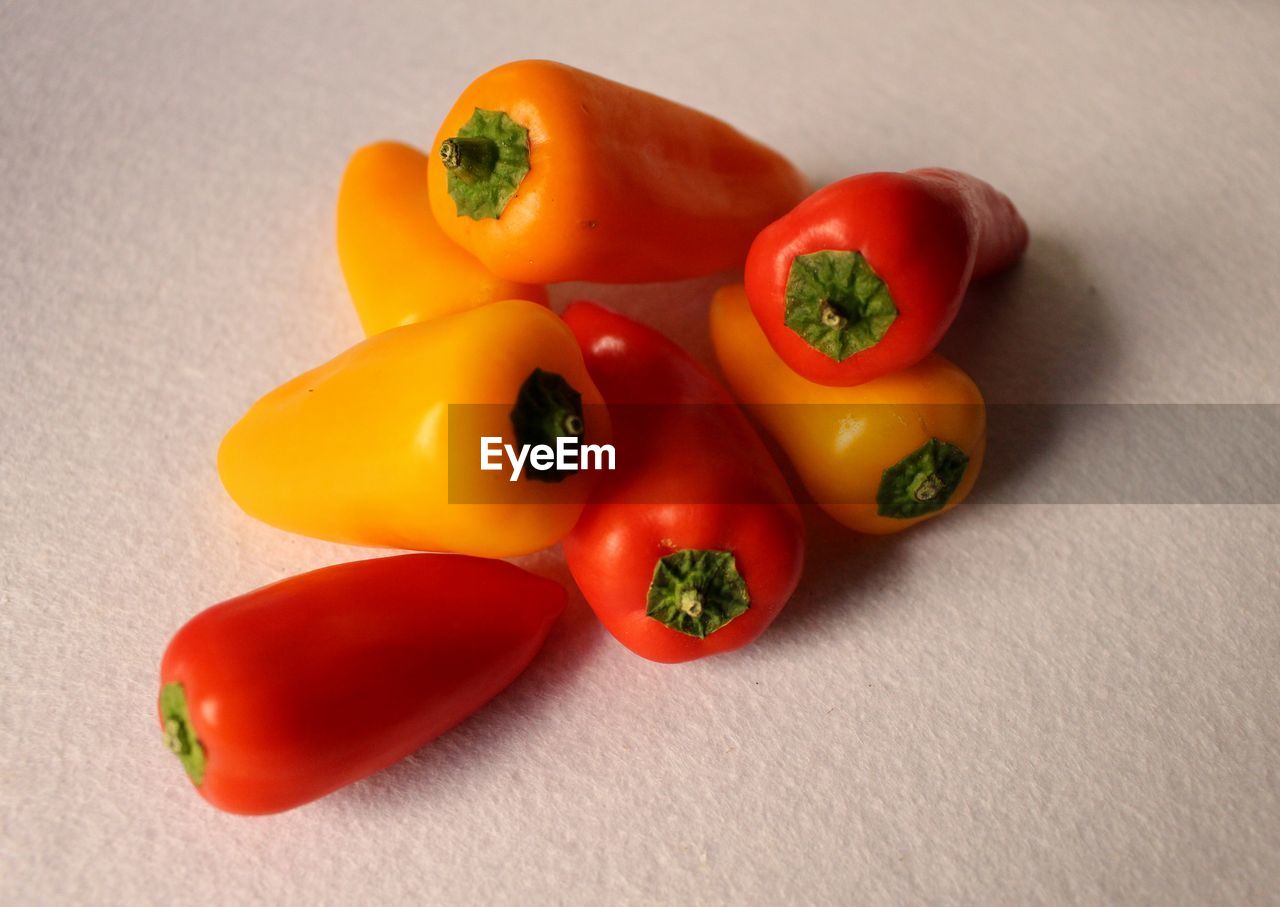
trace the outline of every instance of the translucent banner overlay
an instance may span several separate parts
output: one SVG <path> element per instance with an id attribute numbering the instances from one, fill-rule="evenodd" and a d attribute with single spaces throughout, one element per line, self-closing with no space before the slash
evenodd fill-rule
<path id="1" fill-rule="evenodd" d="M 806 495 L 821 504 L 874 505 L 884 473 L 934 439 L 961 447 L 979 473 L 971 500 L 999 504 L 1280 504 L 1280 404 L 991 404 L 984 408 L 941 404 L 759 404 L 745 409 L 723 405 L 620 405 L 586 408 L 584 436 L 565 446 L 611 445 L 614 469 L 594 468 L 596 458 L 588 458 L 587 468 L 559 473 L 559 481 L 539 481 L 528 458 L 514 483 L 507 445 L 516 446 L 506 406 L 453 404 L 449 407 L 449 502 L 463 504 L 575 503 L 588 500 L 600 483 L 608 483 L 610 500 L 641 504 L 753 504 L 777 502 L 771 483 L 760 479 L 754 447 L 762 442 L 786 473 L 798 498 Z M 491 437 L 489 466 L 501 461 L 501 469 L 481 470 L 482 442 Z M 740 414 L 745 411 L 763 442 L 744 430 Z M 985 417 L 985 453 L 973 439 L 981 436 Z M 501 454 L 492 455 L 499 438 Z"/>

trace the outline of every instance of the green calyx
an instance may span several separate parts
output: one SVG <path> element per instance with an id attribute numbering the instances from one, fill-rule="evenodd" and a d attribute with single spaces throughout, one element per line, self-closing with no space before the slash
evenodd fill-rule
<path id="1" fill-rule="evenodd" d="M 458 131 L 457 135 L 444 141 L 439 149 L 440 157 L 447 171 L 447 190 L 454 203 L 458 215 L 478 220 L 499 218 L 530 169 L 528 130 L 502 112 L 476 108 L 472 116 Z"/>
<path id="2" fill-rule="evenodd" d="M 960 448 L 933 437 L 921 447 L 884 471 L 877 495 L 877 511 L 879 515 L 893 518 L 908 519 L 936 512 L 943 508 L 962 480 L 969 458 Z"/>
<path id="3" fill-rule="evenodd" d="M 162 687 L 159 703 L 163 724 L 163 735 L 166 746 L 179 758 L 192 782 L 199 787 L 205 775 L 206 759 L 204 748 L 197 739 L 191 724 L 185 693 L 181 683 L 167 683 Z"/>
<path id="4" fill-rule="evenodd" d="M 784 324 L 803 338 L 811 347 L 838 362 L 873 346 L 882 339 L 896 318 L 898 311 L 886 284 L 875 272 L 859 252 L 828 250 L 794 257 L 790 268 L 785 291 Z"/>
<path id="5" fill-rule="evenodd" d="M 581 395 L 560 375 L 535 368 L 521 386 L 510 415 L 517 447 L 545 445 L 555 450 L 559 437 L 582 438 L 585 428 Z M 561 482 L 570 473 L 551 467 L 541 470 L 530 462 L 522 475 L 536 481 Z"/>
<path id="6" fill-rule="evenodd" d="M 745 581 L 737 570 L 734 556 L 731 552 L 699 549 L 683 549 L 661 558 L 657 563 L 648 593 L 646 615 L 674 630 L 698 638 L 704 638 L 747 611 L 750 606 L 750 598 Z"/>

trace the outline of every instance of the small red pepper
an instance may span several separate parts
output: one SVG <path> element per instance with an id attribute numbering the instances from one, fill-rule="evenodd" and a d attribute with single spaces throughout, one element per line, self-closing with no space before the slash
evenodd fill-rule
<path id="1" fill-rule="evenodd" d="M 797 584 L 803 561 L 803 522 L 793 497 L 777 465 L 731 396 L 705 369 L 657 331 L 594 304 L 581 302 L 570 305 L 563 317 L 581 345 L 588 371 L 616 419 L 617 470 L 601 481 L 564 545 L 567 564 L 583 595 L 607 629 L 633 652 L 657 662 L 681 662 L 738 648 L 754 640 L 783 608 Z"/>
<path id="2" fill-rule="evenodd" d="M 201 795 L 219 809 L 240 814 L 273 813 L 299 806 L 392 764 L 461 721 L 507 686 L 533 659 L 565 604 L 563 587 L 505 562 L 464 556 L 414 554 L 330 566 L 267 586 L 202 611 L 178 631 L 162 659 L 159 710 L 164 737 Z"/>
<path id="3" fill-rule="evenodd" d="M 970 280 L 997 272 L 1017 262 L 1028 242 L 1027 226 L 1009 199 L 984 182 L 962 173 L 939 168 L 898 173 L 882 172 L 851 177 L 821 189 L 758 235 L 746 259 L 745 284 L 752 310 L 774 349 L 793 370 L 809 380 L 828 385 L 855 385 L 913 365 L 933 350 L 955 317 Z"/>

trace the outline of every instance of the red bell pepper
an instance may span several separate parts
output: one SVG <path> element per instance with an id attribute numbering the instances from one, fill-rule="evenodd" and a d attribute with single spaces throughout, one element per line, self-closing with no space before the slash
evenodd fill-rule
<path id="1" fill-rule="evenodd" d="M 783 608 L 797 584 L 803 561 L 803 523 L 793 497 L 775 462 L 727 391 L 700 365 L 657 331 L 594 304 L 581 302 L 570 305 L 563 317 L 582 347 L 588 371 L 616 421 L 617 470 L 602 480 L 564 544 L 567 563 L 585 598 L 610 633 L 634 652 L 657 662 L 681 662 L 738 648 L 754 640 Z"/>
<path id="2" fill-rule="evenodd" d="M 392 764 L 461 721 L 507 686 L 534 658 L 565 603 L 563 587 L 504 562 L 464 556 L 414 554 L 330 566 L 267 586 L 202 611 L 177 632 L 162 659 L 159 715 L 166 742 L 179 757 L 200 794 L 214 806 L 232 813 L 261 814 L 287 810 L 322 796 Z"/>
<path id="3" fill-rule="evenodd" d="M 746 259 L 745 284 L 752 310 L 774 349 L 794 371 L 814 382 L 830 385 L 855 385 L 910 366 L 931 352 L 953 321 L 970 281 L 1007 268 L 1020 258 L 1028 242 L 1027 226 L 1009 199 L 984 182 L 962 173 L 939 168 L 895 173 L 872 173 L 851 177 L 821 189 L 758 235 Z"/>

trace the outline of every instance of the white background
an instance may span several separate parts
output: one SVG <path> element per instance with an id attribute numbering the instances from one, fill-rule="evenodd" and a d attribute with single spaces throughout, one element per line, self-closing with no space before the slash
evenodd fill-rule
<path id="1" fill-rule="evenodd" d="M 362 143 L 390 136 L 423 145 L 468 80 L 509 58 L 554 57 L 711 111 L 786 152 L 819 184 L 857 171 L 941 164 L 974 172 L 1011 194 L 1035 235 L 1024 266 L 976 295 L 945 347 L 995 401 L 1280 402 L 1280 73 L 1280 6 L 1270 2 L 924 3 L 482 3 L 36 2 L 0 3 L 0 634 L 0 903 L 372 903 L 1215 903 L 1275 902 L 1279 869 L 1280 507 L 996 504 L 1004 483 L 1052 483 L 1061 438 L 1026 439 L 1014 478 L 989 472 L 959 511 L 890 541 L 859 538 L 812 514 L 809 572 L 789 608 L 759 643 L 738 654 L 673 668 L 638 660 L 601 631 L 579 598 L 532 669 L 489 708 L 397 767 L 291 814 L 255 820 L 219 815 L 192 792 L 154 726 L 158 659 L 170 635 L 199 608 L 302 570 L 369 553 L 284 535 L 241 515 L 220 488 L 213 463 L 220 435 L 258 395 L 360 338 L 334 255 L 333 199 L 345 158 Z M 557 303 L 590 294 L 663 327 L 705 359 L 708 280 L 678 286 L 556 289 Z M 557 551 L 527 563 L 567 580 Z"/>

